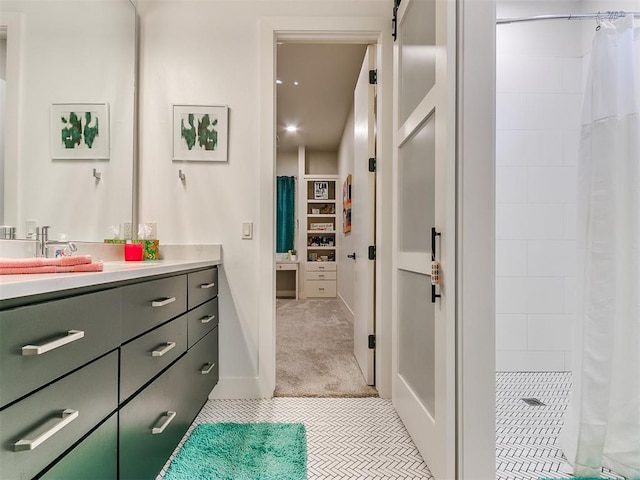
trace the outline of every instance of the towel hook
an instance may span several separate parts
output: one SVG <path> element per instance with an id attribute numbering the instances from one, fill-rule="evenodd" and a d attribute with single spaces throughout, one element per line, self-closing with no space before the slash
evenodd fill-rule
<path id="1" fill-rule="evenodd" d="M 94 177 L 98 180 L 102 179 L 101 178 L 101 172 L 98 172 L 96 168 L 94 168 L 93 171 L 93 177 Z"/>
<path id="2" fill-rule="evenodd" d="M 179 179 L 184 182 L 186 180 L 186 176 L 182 171 L 180 168 L 179 173 Z"/>

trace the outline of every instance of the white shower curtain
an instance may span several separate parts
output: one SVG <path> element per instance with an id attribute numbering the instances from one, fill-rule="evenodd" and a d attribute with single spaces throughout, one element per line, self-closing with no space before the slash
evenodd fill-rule
<path id="1" fill-rule="evenodd" d="M 578 303 L 574 333 L 573 380 L 570 402 L 560 436 L 560 445 L 576 476 L 599 477 L 602 465 L 628 478 L 640 478 L 640 122 L 639 114 L 640 100 L 640 28 L 635 28 L 632 15 L 613 21 L 602 21 L 600 30 L 595 31 L 583 108 L 579 166 L 577 238 L 578 266 L 576 279 Z"/>

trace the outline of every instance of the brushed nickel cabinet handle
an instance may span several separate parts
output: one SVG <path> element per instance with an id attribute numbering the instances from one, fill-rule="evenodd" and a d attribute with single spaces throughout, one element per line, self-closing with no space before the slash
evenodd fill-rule
<path id="1" fill-rule="evenodd" d="M 213 320 L 215 317 L 214 313 L 206 316 L 201 318 L 200 321 L 202 324 L 206 324 Z"/>
<path id="2" fill-rule="evenodd" d="M 159 427 L 153 427 L 151 431 L 152 434 L 162 434 L 164 431 L 177 415 L 177 412 L 173 411 L 168 411 L 162 416 L 167 418 L 166 419 Z"/>
<path id="3" fill-rule="evenodd" d="M 36 355 L 40 355 L 58 348 L 78 340 L 84 337 L 85 332 L 78 330 L 69 330 L 65 336 L 63 337 L 48 343 L 40 345 L 26 345 L 22 347 L 22 356 Z"/>
<path id="4" fill-rule="evenodd" d="M 160 357 L 162 356 L 171 350 L 176 346 L 176 342 L 166 342 L 165 346 L 162 348 L 158 350 L 153 350 L 150 354 L 154 357 Z"/>
<path id="5" fill-rule="evenodd" d="M 79 416 L 79 410 L 66 409 L 59 413 L 61 420 L 55 424 L 55 425 L 32 440 L 28 439 L 22 439 L 14 444 L 14 451 L 20 451 L 33 450 L 39 446 L 73 421 Z"/>
<path id="6" fill-rule="evenodd" d="M 152 307 L 161 307 L 167 305 L 176 301 L 176 297 L 169 297 L 162 300 L 155 300 L 151 302 Z"/>
<path id="7" fill-rule="evenodd" d="M 215 366 L 217 364 L 214 362 L 212 363 L 206 364 L 201 368 L 200 373 L 204 375 L 209 374 Z"/>
<path id="8" fill-rule="evenodd" d="M 206 284 L 202 284 L 198 287 L 202 289 L 207 289 L 212 288 L 216 285 L 215 284 L 214 282 Z"/>

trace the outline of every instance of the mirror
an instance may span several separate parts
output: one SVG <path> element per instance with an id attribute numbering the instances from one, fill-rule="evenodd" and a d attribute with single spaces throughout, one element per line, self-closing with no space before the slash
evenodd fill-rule
<path id="1" fill-rule="evenodd" d="M 0 71 L 7 84 L 0 86 L 7 93 L 0 103 L 0 128 L 4 133 L 4 158 L 0 160 L 0 171 L 4 193 L 0 202 L 0 225 L 16 226 L 16 238 L 28 237 L 33 226 L 50 225 L 51 239 L 64 233 L 69 240 L 100 241 L 109 236 L 109 226 L 133 221 L 133 200 L 136 66 L 136 12 L 131 0 L 1 0 L 0 5 L 0 27 L 3 33 L 6 61 L 0 56 Z"/>

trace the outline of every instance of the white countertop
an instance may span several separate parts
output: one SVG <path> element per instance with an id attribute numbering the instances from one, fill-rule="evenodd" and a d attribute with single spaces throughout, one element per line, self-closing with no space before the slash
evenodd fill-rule
<path id="1" fill-rule="evenodd" d="M 51 292 L 103 284 L 176 272 L 183 270 L 219 265 L 222 261 L 218 259 L 166 260 L 135 262 L 119 261 L 105 261 L 103 272 L 89 272 L 38 274 L 0 275 L 0 300 L 4 300 Z"/>

